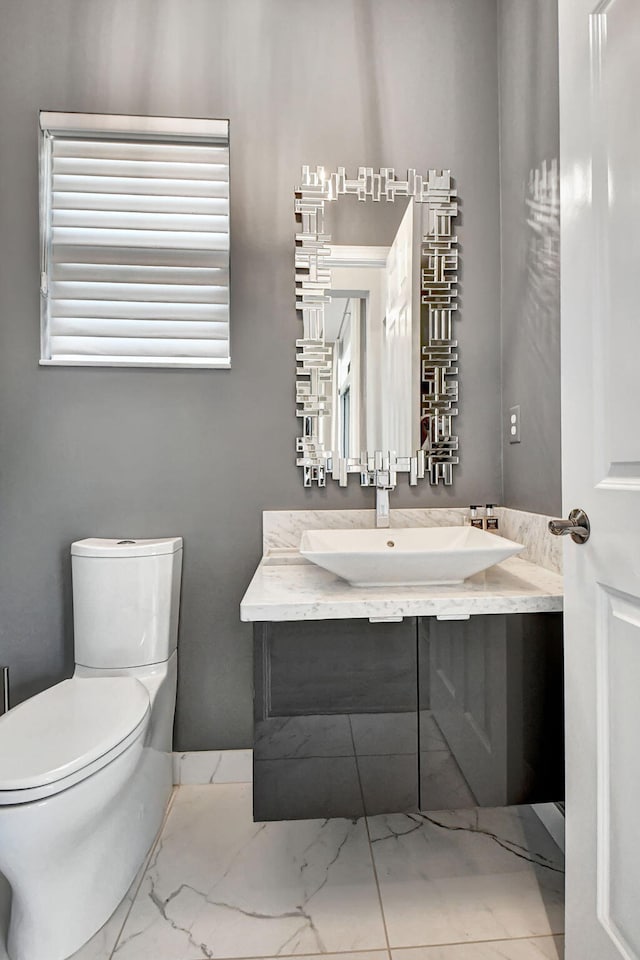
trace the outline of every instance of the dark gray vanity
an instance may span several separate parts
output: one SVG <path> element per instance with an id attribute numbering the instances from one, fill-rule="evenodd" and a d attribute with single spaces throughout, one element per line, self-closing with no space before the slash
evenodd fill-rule
<path id="1" fill-rule="evenodd" d="M 256 624 L 254 630 L 254 818 L 258 820 L 361 816 L 381 813 L 505 805 L 556 800 L 563 797 L 562 638 L 560 614 L 512 614 L 478 617 L 463 622 L 440 622 L 433 618 L 407 618 L 400 623 L 371 623 L 359 620 Z"/>
<path id="2" fill-rule="evenodd" d="M 562 622 L 562 578 L 555 572 L 523 559 L 512 559 L 454 587 L 356 588 L 287 551 L 265 549 L 265 555 L 242 602 L 242 619 L 254 621 L 254 818 L 258 820 L 361 816 L 382 813 L 560 801 L 563 797 Z M 438 511 L 405 511 L 407 522 L 416 523 L 416 514 L 428 514 L 432 521 Z"/>

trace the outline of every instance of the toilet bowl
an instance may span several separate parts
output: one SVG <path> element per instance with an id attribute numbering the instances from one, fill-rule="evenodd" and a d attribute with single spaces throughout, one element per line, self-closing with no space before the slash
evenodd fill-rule
<path id="1" fill-rule="evenodd" d="M 172 788 L 171 745 L 177 674 L 177 622 L 182 550 L 180 537 L 155 541 L 82 541 L 72 546 L 76 667 L 73 676 L 19 705 L 0 718 L 0 870 L 11 886 L 12 898 L 7 947 L 11 960 L 62 960 L 75 952 L 102 926 L 125 895 L 158 833 Z"/>

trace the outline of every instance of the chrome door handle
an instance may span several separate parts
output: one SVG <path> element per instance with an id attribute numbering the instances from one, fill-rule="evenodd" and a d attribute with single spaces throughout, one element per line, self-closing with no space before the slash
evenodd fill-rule
<path id="1" fill-rule="evenodd" d="M 549 521 L 548 528 L 550 533 L 556 536 L 561 536 L 569 534 L 574 542 L 581 544 L 586 543 L 590 535 L 590 524 L 589 519 L 584 510 L 577 508 L 571 511 L 568 520 L 560 519 L 554 519 Z"/>

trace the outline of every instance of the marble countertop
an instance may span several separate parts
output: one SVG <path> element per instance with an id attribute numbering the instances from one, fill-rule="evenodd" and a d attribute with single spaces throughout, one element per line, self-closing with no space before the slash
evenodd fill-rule
<path id="1" fill-rule="evenodd" d="M 536 564 L 517 558 L 509 559 L 457 585 L 410 587 L 352 587 L 344 580 L 313 564 L 306 562 L 296 552 L 283 550 L 263 558 L 241 602 L 241 621 L 286 621 L 361 618 L 397 618 L 407 616 L 432 616 L 455 619 L 473 615 L 561 611 L 563 607 L 563 581 L 561 575 Z"/>

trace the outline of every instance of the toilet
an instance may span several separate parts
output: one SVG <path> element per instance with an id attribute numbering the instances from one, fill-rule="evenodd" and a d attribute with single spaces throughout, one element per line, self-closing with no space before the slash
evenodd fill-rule
<path id="1" fill-rule="evenodd" d="M 75 670 L 72 676 L 19 705 L 0 718 L 0 871 L 11 885 L 12 897 L 7 947 L 11 960 L 63 960 L 79 949 L 108 919 L 130 887 L 159 831 L 172 788 L 171 752 L 177 676 L 177 636 L 182 557 L 182 538 L 126 540 L 85 539 L 72 544 Z"/>

